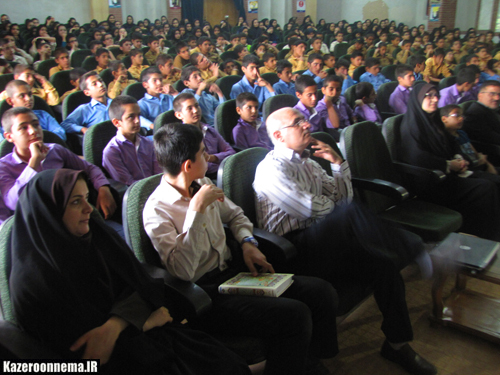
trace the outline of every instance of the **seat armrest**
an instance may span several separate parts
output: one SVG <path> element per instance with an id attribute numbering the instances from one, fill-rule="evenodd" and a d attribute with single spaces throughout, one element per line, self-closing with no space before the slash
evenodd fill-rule
<path id="1" fill-rule="evenodd" d="M 358 189 L 367 190 L 381 194 L 396 200 L 398 203 L 405 200 L 409 198 L 409 194 L 407 190 L 403 187 L 399 185 L 385 180 L 377 179 L 368 179 L 362 178 L 352 177 L 352 184 L 354 188 Z"/>
<path id="2" fill-rule="evenodd" d="M 185 281 L 177 278 L 168 273 L 165 269 L 143 263 L 143 266 L 150 276 L 154 278 L 163 280 L 166 288 L 167 301 L 172 301 L 172 309 L 179 312 L 179 316 L 183 318 L 194 318 L 202 315 L 211 308 L 212 301 L 206 292 L 200 287 L 194 283 L 189 281 Z"/>
<path id="3" fill-rule="evenodd" d="M 253 233 L 259 243 L 259 246 L 263 253 L 273 262 L 277 264 L 286 264 L 293 260 L 297 255 L 297 249 L 292 243 L 283 237 L 267 231 L 258 228 L 254 228 Z"/>
<path id="4" fill-rule="evenodd" d="M 435 184 L 442 182 L 447 177 L 442 171 L 438 170 L 433 170 L 412 165 L 397 161 L 393 161 L 393 165 L 397 172 L 428 181 Z"/>
<path id="5" fill-rule="evenodd" d="M 12 323 L 5 321 L 0 321 L 0 358 L 5 359 L 60 359 L 61 357 L 41 343 Z"/>

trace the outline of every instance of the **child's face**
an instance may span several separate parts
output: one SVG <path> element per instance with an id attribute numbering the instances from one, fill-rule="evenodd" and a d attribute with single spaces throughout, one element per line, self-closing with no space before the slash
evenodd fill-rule
<path id="1" fill-rule="evenodd" d="M 248 50 L 245 48 L 243 48 L 238 54 L 239 61 L 240 60 L 242 60 L 245 56 L 249 54 Z"/>
<path id="2" fill-rule="evenodd" d="M 287 83 L 290 83 L 292 78 L 292 73 L 291 68 L 287 67 L 282 70 L 282 72 L 277 74 L 280 79 Z"/>
<path id="3" fill-rule="evenodd" d="M 433 58 L 435 65 L 439 66 L 440 65 L 443 63 L 444 57 L 443 55 L 439 55 L 437 56 L 433 56 Z"/>
<path id="4" fill-rule="evenodd" d="M 47 43 L 45 44 L 43 44 L 37 51 L 40 55 L 49 54 L 51 53 L 51 48 L 49 44 Z"/>
<path id="5" fill-rule="evenodd" d="M 68 69 L 70 67 L 70 63 L 69 56 L 67 53 L 62 53 L 59 57 L 55 59 L 56 63 L 61 67 L 64 69 Z"/>
<path id="6" fill-rule="evenodd" d="M 204 54 L 208 54 L 210 50 L 210 45 L 212 44 L 208 41 L 205 41 L 199 46 L 200 52 Z"/>
<path id="7" fill-rule="evenodd" d="M 117 71 L 116 72 L 112 72 L 113 76 L 114 76 L 115 80 L 120 78 L 121 77 L 127 77 L 127 71 L 124 65 L 125 64 L 120 64 Z"/>
<path id="8" fill-rule="evenodd" d="M 190 75 L 189 80 L 185 80 L 184 83 L 184 85 L 190 89 L 196 90 L 198 89 L 200 84 L 203 80 L 199 72 L 197 70 Z"/>
<path id="9" fill-rule="evenodd" d="M 143 82 L 143 86 L 147 91 L 148 94 L 153 96 L 157 96 L 162 93 L 162 78 L 161 74 L 157 73 L 152 73 L 147 81 Z"/>
<path id="10" fill-rule="evenodd" d="M 246 67 L 242 67 L 242 70 L 245 75 L 249 81 L 254 82 L 258 77 L 258 69 L 256 64 L 255 63 L 251 63 Z"/>
<path id="11" fill-rule="evenodd" d="M 316 107 L 317 101 L 317 87 L 315 84 L 314 86 L 310 86 L 305 88 L 304 92 L 301 94 L 298 92 L 296 92 L 296 95 L 302 103 L 303 104 L 308 108 L 312 108 Z"/>
<path id="12" fill-rule="evenodd" d="M 480 59 L 485 59 L 487 57 L 487 53 L 488 54 L 486 49 L 484 48 L 480 50 L 477 54 Z"/>
<path id="13" fill-rule="evenodd" d="M 202 113 L 201 109 L 198 103 L 195 98 L 191 98 L 193 99 L 188 99 L 183 102 L 182 105 L 181 111 L 175 112 L 175 116 L 183 122 L 187 124 L 198 125 L 201 119 Z"/>
<path id="14" fill-rule="evenodd" d="M 413 72 L 409 72 L 405 74 L 404 77 L 398 77 L 398 83 L 402 86 L 406 88 L 412 87 L 415 80 L 415 76 L 414 76 Z"/>
<path id="15" fill-rule="evenodd" d="M 433 49 L 432 45 L 427 45 L 424 52 L 428 55 L 429 55 L 433 53 Z"/>
<path id="16" fill-rule="evenodd" d="M 429 35 L 424 35 L 422 39 L 425 44 L 429 42 L 429 37 L 430 39 Z"/>
<path id="17" fill-rule="evenodd" d="M 479 65 L 479 58 L 475 56 L 473 57 L 472 57 L 468 65 Z"/>
<path id="18" fill-rule="evenodd" d="M 341 77 L 345 79 L 346 76 L 348 72 L 348 69 L 346 67 L 342 66 L 337 69 L 335 69 L 335 73 L 336 75 Z"/>
<path id="19" fill-rule="evenodd" d="M 396 46 L 400 43 L 400 39 L 399 37 L 394 39 L 393 39 L 391 43 L 392 43 L 392 45 Z"/>
<path id="20" fill-rule="evenodd" d="M 445 42 L 445 40 L 443 39 L 439 39 L 436 43 L 436 47 L 439 48 L 444 48 Z"/>
<path id="21" fill-rule="evenodd" d="M 231 44 L 234 46 L 238 45 L 240 42 L 240 38 L 235 38 L 231 40 Z"/>
<path id="22" fill-rule="evenodd" d="M 313 50 L 318 51 L 321 49 L 322 44 L 321 40 L 316 40 L 312 43 L 311 47 Z"/>
<path id="23" fill-rule="evenodd" d="M 25 107 L 31 109 L 33 108 L 34 102 L 33 96 L 32 94 L 31 87 L 23 85 L 16 88 L 16 91 L 12 97 L 7 98 L 7 102 L 15 108 L 18 107 Z"/>
<path id="24" fill-rule="evenodd" d="M 142 47 L 142 40 L 140 39 L 135 39 L 133 40 L 132 41 L 132 42 L 135 48 L 137 49 L 141 49 Z"/>
<path id="25" fill-rule="evenodd" d="M 127 104 L 123 105 L 124 112 L 121 119 L 112 119 L 113 124 L 117 127 L 121 134 L 127 138 L 134 138 L 136 134 L 140 131 L 140 108 L 138 104 L 134 103 L 135 104 Z"/>
<path id="26" fill-rule="evenodd" d="M 327 86 L 326 87 L 322 87 L 322 92 L 326 98 L 327 97 L 332 98 L 332 99 L 335 103 L 341 95 L 341 84 L 342 83 L 333 81 L 334 82 L 329 82 Z"/>
<path id="27" fill-rule="evenodd" d="M 244 37 L 240 37 L 239 42 L 239 44 L 246 45 L 247 43 L 247 38 L 245 35 Z"/>
<path id="28" fill-rule="evenodd" d="M 385 46 L 383 46 L 379 48 L 379 52 L 381 56 L 384 56 L 385 55 L 387 51 L 387 47 Z"/>
<path id="29" fill-rule="evenodd" d="M 463 125 L 464 118 L 460 109 L 453 109 L 448 116 L 442 116 L 442 121 L 446 128 L 446 129 L 454 131 L 461 129 Z"/>
<path id="30" fill-rule="evenodd" d="M 132 57 L 131 58 L 132 65 L 142 65 L 143 61 L 144 58 L 142 53 L 140 53 Z"/>
<path id="31" fill-rule="evenodd" d="M 158 41 L 155 40 L 148 44 L 148 45 L 150 48 L 150 50 L 157 51 L 159 48 L 159 41 Z"/>
<path id="32" fill-rule="evenodd" d="M 191 168 L 189 168 L 190 174 L 191 179 L 199 179 L 204 177 L 206 173 L 208 167 L 208 163 L 207 163 L 209 155 L 206 151 L 205 146 L 203 140 L 200 144 L 199 150 L 195 156 L 195 161 L 190 161 Z"/>
<path id="33" fill-rule="evenodd" d="M 354 58 L 351 58 L 351 64 L 357 67 L 361 66 L 363 58 L 362 56 L 358 56 Z"/>
<path id="34" fill-rule="evenodd" d="M 257 48 L 256 53 L 257 56 L 262 57 L 266 51 L 266 48 L 263 46 L 261 46 Z M 246 50 L 245 48 L 242 52 Z"/>
<path id="35" fill-rule="evenodd" d="M 300 57 L 303 56 L 306 47 L 305 44 L 300 44 L 294 47 L 294 53 L 295 55 Z"/>
<path id="36" fill-rule="evenodd" d="M 322 59 L 316 59 L 309 63 L 308 64 L 309 69 L 314 75 L 318 75 L 320 72 L 323 66 L 322 61 Z"/>
<path id="37" fill-rule="evenodd" d="M 15 117 L 10 132 L 5 132 L 4 135 L 7 140 L 15 145 L 17 150 L 28 150 L 31 143 L 43 141 L 43 131 L 35 114 L 31 113 L 27 113 L 25 114 L 20 114 Z"/>
<path id="38" fill-rule="evenodd" d="M 103 68 L 107 68 L 109 61 L 109 54 L 107 53 L 102 53 L 102 54 L 96 57 L 99 67 Z"/>
<path id="39" fill-rule="evenodd" d="M 219 36 L 217 39 L 217 45 L 220 46 L 221 46 L 224 41 L 224 37 L 223 36 Z"/>
<path id="40" fill-rule="evenodd" d="M 106 86 L 102 79 L 99 75 L 93 75 L 89 77 L 86 79 L 87 89 L 83 91 L 85 95 L 90 97 L 96 100 L 98 100 L 102 98 L 106 95 Z"/>
<path id="41" fill-rule="evenodd" d="M 257 119 L 259 115 L 258 108 L 260 103 L 252 101 L 248 101 L 240 108 L 241 107 L 236 107 L 236 111 L 245 122 L 253 124 Z"/>
<path id="42" fill-rule="evenodd" d="M 411 43 L 407 43 L 403 45 L 403 50 L 408 51 L 409 51 L 411 47 Z"/>
<path id="43" fill-rule="evenodd" d="M 375 76 L 377 76 L 379 74 L 380 70 L 380 66 L 381 65 L 377 64 L 370 67 L 366 67 L 366 71 L 370 73 Z"/>
<path id="44" fill-rule="evenodd" d="M 372 90 L 371 94 L 366 98 L 364 98 L 364 102 L 367 104 L 369 104 L 374 103 L 377 96 L 375 90 Z"/>
<path id="45" fill-rule="evenodd" d="M 35 84 L 34 71 L 30 69 L 28 69 L 16 77 L 16 76 L 13 78 L 18 79 L 27 82 L 32 88 Z"/>
<path id="46" fill-rule="evenodd" d="M 235 68 L 235 64 L 232 62 L 228 61 L 225 65 L 224 68 L 224 72 L 229 75 L 231 75 L 232 72 Z"/>
<path id="47" fill-rule="evenodd" d="M 269 69 L 272 70 L 276 69 L 277 61 L 275 57 L 271 57 L 266 61 L 264 62 L 264 66 Z"/>
<path id="48" fill-rule="evenodd" d="M 181 58 L 185 60 L 189 60 L 189 56 L 190 56 L 189 52 L 189 48 L 190 47 L 186 46 L 184 47 L 183 47 L 179 50 L 178 55 L 180 55 Z"/>
<path id="49" fill-rule="evenodd" d="M 453 52 L 449 51 L 445 56 L 444 60 L 449 63 L 451 63 L 453 61 L 454 57 Z"/>
<path id="50" fill-rule="evenodd" d="M 333 68 L 335 64 L 336 60 L 335 62 L 335 56 L 331 56 L 329 57 L 328 58 L 328 59 L 324 61 L 324 64 L 329 68 Z"/>
<path id="51" fill-rule="evenodd" d="M 342 33 L 338 33 L 336 37 L 336 40 L 339 42 L 343 42 L 343 37 L 344 37 Z"/>

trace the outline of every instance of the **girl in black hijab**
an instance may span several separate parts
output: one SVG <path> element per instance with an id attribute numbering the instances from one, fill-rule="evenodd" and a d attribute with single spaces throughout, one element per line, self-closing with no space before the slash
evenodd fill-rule
<path id="1" fill-rule="evenodd" d="M 190 330 L 173 321 L 164 305 L 163 283 L 150 278 L 124 242 L 103 220 L 87 201 L 88 190 L 84 172 L 64 169 L 39 172 L 27 185 L 21 196 L 15 213 L 12 237 L 12 270 L 9 282 L 15 315 L 20 326 L 31 335 L 51 347 L 66 358 L 101 359 L 103 373 L 120 374 L 124 373 L 159 374 L 205 374 L 207 368 L 220 367 L 213 373 L 232 374 L 248 374 L 249 370 L 242 360 L 203 333 Z"/>
<path id="2" fill-rule="evenodd" d="M 463 225 L 461 231 L 496 241 L 500 240 L 500 219 L 498 189 L 494 182 L 472 175 L 480 178 L 467 178 L 470 173 L 461 152 L 459 145 L 445 129 L 440 117 L 437 106 L 439 95 L 436 86 L 429 84 L 416 85 L 410 95 L 408 106 L 401 125 L 401 141 L 398 153 L 398 159 L 409 164 L 429 169 L 439 170 L 446 174 L 446 178 L 442 183 L 421 187 L 416 189 L 419 196 L 440 205 L 443 205 L 461 213 L 463 217 Z"/>

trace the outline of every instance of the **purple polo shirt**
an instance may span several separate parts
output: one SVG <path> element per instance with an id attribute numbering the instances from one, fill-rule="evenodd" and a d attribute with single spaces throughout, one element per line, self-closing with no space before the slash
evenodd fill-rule
<path id="1" fill-rule="evenodd" d="M 360 107 L 360 106 L 356 107 L 354 111 L 354 116 L 357 118 L 358 122 L 365 121 L 370 121 L 376 123 L 382 123 L 382 119 L 374 103 L 370 104 L 366 104 Z"/>
<path id="2" fill-rule="evenodd" d="M 236 146 L 244 149 L 254 147 L 262 147 L 272 151 L 273 147 L 272 144 L 268 137 L 267 130 L 265 124 L 258 120 L 255 126 L 247 122 L 240 118 L 237 124 L 233 129 L 232 133 L 234 141 Z"/>
<path id="3" fill-rule="evenodd" d="M 440 98 L 438 103 L 438 107 L 443 107 L 449 104 L 459 104 L 468 101 L 475 100 L 474 95 L 471 90 L 467 92 L 461 93 L 458 92 L 457 86 L 456 84 L 449 87 L 440 90 Z"/>
<path id="4" fill-rule="evenodd" d="M 352 110 L 347 103 L 345 98 L 341 95 L 338 100 L 334 105 L 336 111 L 339 118 L 339 128 L 342 129 L 350 125 L 351 125 L 351 119 L 353 114 Z M 316 107 L 316 111 L 319 113 L 321 117 L 325 119 L 327 128 L 333 128 L 329 118 L 326 105 L 325 98 L 321 99 Z"/>
<path id="5" fill-rule="evenodd" d="M 311 126 L 310 131 L 311 133 L 324 131 L 325 125 L 325 121 L 323 117 L 314 109 L 310 112 L 300 100 L 293 108 L 299 110 L 303 115 L 306 120 L 308 120 Z"/>
<path id="6" fill-rule="evenodd" d="M 218 163 L 213 163 L 209 162 L 208 167 L 207 174 L 211 174 L 216 173 L 221 162 L 227 157 L 231 155 L 235 154 L 235 150 L 229 145 L 215 129 L 206 124 L 201 124 L 202 130 L 204 134 L 204 143 L 206 148 L 206 152 L 211 155 L 215 155 L 218 159 Z"/>
<path id="7" fill-rule="evenodd" d="M 117 132 L 116 136 L 112 138 L 106 147 L 103 152 L 103 165 L 113 179 L 128 185 L 147 177 L 157 174 L 162 173 L 162 171 L 158 164 L 154 150 L 154 145 L 151 140 L 138 134 L 135 144 L 125 138 L 121 133 Z"/>
<path id="8" fill-rule="evenodd" d="M 93 185 L 96 190 L 109 183 L 100 168 L 81 159 L 75 154 L 63 147 L 57 144 L 44 144 L 49 148 L 49 152 L 37 170 L 31 169 L 26 162 L 22 161 L 15 151 L 0 159 L 0 188 L 5 204 L 10 210 L 14 210 L 19 197 L 27 183 L 39 172 L 44 170 L 65 168 L 69 169 L 86 171 Z"/>
<path id="9" fill-rule="evenodd" d="M 411 90 L 408 88 L 403 87 L 405 86 L 398 85 L 394 91 L 391 95 L 389 99 L 389 104 L 393 111 L 398 114 L 402 114 L 406 113 L 408 100 L 410 95 Z"/>

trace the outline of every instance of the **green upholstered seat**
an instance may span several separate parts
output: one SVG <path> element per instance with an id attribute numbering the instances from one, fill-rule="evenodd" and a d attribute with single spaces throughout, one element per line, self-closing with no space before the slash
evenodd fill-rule
<path id="1" fill-rule="evenodd" d="M 133 97 L 138 101 L 144 97 L 144 96 L 147 92 L 146 90 L 140 82 L 136 82 L 129 85 L 123 90 L 122 95 L 128 95 Z"/>
<path id="2" fill-rule="evenodd" d="M 241 80 L 242 77 L 238 75 L 231 75 L 229 76 L 222 77 L 218 79 L 217 78 L 216 84 L 218 85 L 222 92 L 226 100 L 227 100 L 231 99 L 230 95 L 232 87 Z"/>
<path id="3" fill-rule="evenodd" d="M 266 99 L 263 105 L 263 117 L 264 123 L 268 116 L 273 112 L 281 108 L 288 107 L 293 107 L 297 104 L 299 100 L 296 96 L 287 94 L 281 94 L 270 97 Z"/>
<path id="4" fill-rule="evenodd" d="M 37 72 L 42 75 L 47 79 L 49 79 L 49 72 L 51 68 L 56 66 L 58 65 L 55 59 L 50 59 L 42 61 L 41 61 L 37 68 Z"/>
<path id="5" fill-rule="evenodd" d="M 68 148 L 67 144 L 56 134 L 51 132 L 47 130 L 43 130 L 43 139 L 45 143 L 56 143 L 66 148 Z M 14 148 L 14 144 L 4 139 L 0 143 L 0 158 L 5 156 L 13 151 Z"/>
<path id="6" fill-rule="evenodd" d="M 97 68 L 98 64 L 97 60 L 96 59 L 93 55 L 89 55 L 91 56 L 87 56 L 82 63 L 81 67 L 87 71 L 95 70 Z"/>
<path id="7" fill-rule="evenodd" d="M 92 100 L 90 97 L 85 95 L 83 91 L 77 91 L 72 93 L 66 97 L 62 104 L 62 117 L 64 121 L 78 106 L 88 103 Z"/>
<path id="8" fill-rule="evenodd" d="M 9 280 L 11 268 L 11 240 L 13 220 L 12 217 L 4 222 L 0 228 L 0 311 L 2 319 L 10 322 L 16 324 L 17 322 L 15 318 L 10 296 Z"/>
<path id="9" fill-rule="evenodd" d="M 377 97 L 375 103 L 383 119 L 395 114 L 389 104 L 389 99 L 391 95 L 394 91 L 398 85 L 398 82 L 393 81 L 382 84 L 377 91 Z"/>
<path id="10" fill-rule="evenodd" d="M 83 62 L 86 58 L 88 56 L 92 55 L 92 52 L 88 49 L 81 49 L 79 50 L 75 51 L 71 54 L 70 63 L 73 68 L 81 67 Z"/>
<path id="11" fill-rule="evenodd" d="M 381 74 L 385 76 L 384 77 L 392 81 L 397 81 L 397 79 L 395 75 L 395 72 L 397 65 L 388 65 L 381 69 Z"/>
<path id="12" fill-rule="evenodd" d="M 232 134 L 232 130 L 237 124 L 238 119 L 240 117 L 236 111 L 236 100 L 232 99 L 218 105 L 215 112 L 214 121 L 216 128 L 219 133 L 229 144 L 234 145 L 234 140 Z"/>
<path id="13" fill-rule="evenodd" d="M 366 71 L 366 67 L 364 66 L 360 66 L 354 70 L 352 78 L 354 79 L 352 80 L 359 82 L 360 80 L 361 75 L 365 73 Z"/>
<path id="14" fill-rule="evenodd" d="M 182 122 L 181 120 L 176 117 L 173 109 L 168 111 L 164 112 L 157 116 L 154 122 L 154 129 L 153 133 L 154 133 L 162 126 L 166 124 Z"/>
<path id="15" fill-rule="evenodd" d="M 14 80 L 14 74 L 12 73 L 8 73 L 6 74 L 0 75 L 0 92 L 2 92 L 4 91 L 6 86 L 10 81 Z"/>
<path id="16" fill-rule="evenodd" d="M 50 77 L 50 81 L 58 93 L 60 98 L 61 97 L 62 97 L 66 92 L 74 89 L 75 87 L 71 84 L 70 79 L 70 74 L 71 70 L 64 70 L 66 71 L 61 71 L 54 74 Z"/>
<path id="17" fill-rule="evenodd" d="M 117 130 L 110 120 L 93 125 L 88 129 L 84 136 L 83 145 L 83 156 L 86 161 L 99 167 L 104 170 L 102 165 L 103 157 L 103 151 L 106 146 L 113 137 L 116 136 Z"/>
<path id="18" fill-rule="evenodd" d="M 355 106 L 356 94 L 356 84 L 352 86 L 351 86 L 345 90 L 344 95 L 345 98 L 348 105 L 349 105 L 353 110 Z"/>
<path id="19" fill-rule="evenodd" d="M 279 78 L 277 74 L 275 73 L 265 73 L 261 75 L 261 77 L 272 85 L 273 85 L 278 82 L 279 82 Z"/>
<path id="20" fill-rule="evenodd" d="M 333 53 L 336 58 L 339 59 L 343 56 L 347 54 L 347 51 L 349 47 L 348 43 L 340 43 L 336 45 L 335 45 Z"/>
<path id="21" fill-rule="evenodd" d="M 438 85 L 438 89 L 441 90 L 445 88 L 449 87 L 455 84 L 457 80 L 457 77 L 455 76 L 452 76 L 448 77 L 442 78 Z"/>

